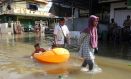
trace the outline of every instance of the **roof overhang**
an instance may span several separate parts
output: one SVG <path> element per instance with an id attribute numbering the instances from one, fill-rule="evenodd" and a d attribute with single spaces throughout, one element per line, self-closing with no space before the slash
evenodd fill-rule
<path id="1" fill-rule="evenodd" d="M 47 4 L 49 2 L 46 0 L 33 0 L 33 1 L 41 3 L 43 3 Z"/>
<path id="2" fill-rule="evenodd" d="M 125 0 L 99 0 L 99 3 L 111 3 L 116 2 L 127 1 Z"/>
<path id="3" fill-rule="evenodd" d="M 90 0 L 50 0 L 54 3 L 62 4 L 66 5 L 77 8 L 84 9 L 88 9 L 89 8 Z M 93 0 L 91 1 L 95 1 L 97 0 Z"/>

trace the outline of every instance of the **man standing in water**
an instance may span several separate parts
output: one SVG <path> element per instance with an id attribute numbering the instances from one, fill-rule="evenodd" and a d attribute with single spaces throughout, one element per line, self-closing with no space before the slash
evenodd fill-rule
<path id="1" fill-rule="evenodd" d="M 67 40 L 67 44 L 70 44 L 69 32 L 68 28 L 65 24 L 65 20 L 66 19 L 62 18 L 58 21 L 60 22 L 55 26 L 54 31 L 54 41 L 58 48 L 59 47 L 64 47 L 66 42 L 63 40 Z"/>
<path id="2" fill-rule="evenodd" d="M 130 35 L 131 23 L 130 15 L 127 15 L 127 19 L 125 21 L 124 19 L 123 27 L 124 25 L 123 32 L 123 39 L 126 41 L 130 40 L 129 35 L 130 37 L 129 33 Z"/>
<path id="3" fill-rule="evenodd" d="M 131 23 L 130 15 L 128 15 L 126 20 L 124 20 L 123 27 L 124 25 L 124 29 L 129 29 L 130 31 Z"/>

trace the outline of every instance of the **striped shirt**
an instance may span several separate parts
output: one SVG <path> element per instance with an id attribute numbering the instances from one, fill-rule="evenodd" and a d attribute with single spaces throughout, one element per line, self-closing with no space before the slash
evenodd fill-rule
<path id="1" fill-rule="evenodd" d="M 89 59 L 90 60 L 95 59 L 94 53 L 94 49 L 91 47 L 90 40 L 90 35 L 86 33 L 81 33 L 79 41 L 80 48 L 79 52 L 81 56 L 85 59 Z"/>

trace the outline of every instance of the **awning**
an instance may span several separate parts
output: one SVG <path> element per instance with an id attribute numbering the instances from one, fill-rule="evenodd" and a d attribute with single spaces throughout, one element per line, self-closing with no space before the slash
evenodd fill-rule
<path id="1" fill-rule="evenodd" d="M 73 7 L 82 8 L 80 9 L 85 9 L 89 8 L 89 1 L 94 1 L 92 2 L 97 1 L 99 0 L 52 0 L 53 3 L 57 3 L 67 5 Z"/>
<path id="2" fill-rule="evenodd" d="M 46 0 L 33 0 L 37 2 L 46 3 L 47 5 L 48 1 Z"/>
<path id="3" fill-rule="evenodd" d="M 53 4 L 49 12 L 50 13 L 51 13 L 56 16 L 63 17 L 63 16 L 67 17 L 71 17 L 72 15 L 72 8 L 70 7 L 64 7 L 60 5 L 57 5 Z"/>
<path id="4" fill-rule="evenodd" d="M 50 13 L 55 14 L 53 15 L 64 16 L 70 17 L 74 11 L 73 9 L 76 8 L 85 10 L 89 10 L 90 11 L 90 15 L 91 14 L 97 13 L 96 12 L 98 9 L 98 0 L 51 0 L 51 3 L 52 1 L 54 5 L 53 6 L 50 10 Z M 62 6 L 65 5 L 67 6 Z"/>

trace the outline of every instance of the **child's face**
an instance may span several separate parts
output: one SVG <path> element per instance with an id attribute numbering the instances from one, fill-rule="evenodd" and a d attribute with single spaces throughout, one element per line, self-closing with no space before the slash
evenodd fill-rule
<path id="1" fill-rule="evenodd" d="M 41 47 L 37 46 L 35 48 L 36 50 L 40 48 Z"/>

